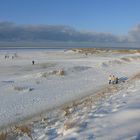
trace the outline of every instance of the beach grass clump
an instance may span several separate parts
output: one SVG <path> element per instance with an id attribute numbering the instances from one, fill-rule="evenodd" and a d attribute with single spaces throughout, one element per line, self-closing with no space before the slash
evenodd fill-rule
<path id="1" fill-rule="evenodd" d="M 75 125 L 75 122 L 73 121 L 69 122 L 66 122 L 64 125 L 64 130 L 72 129 Z"/>
<path id="2" fill-rule="evenodd" d="M 63 76 L 65 75 L 65 71 L 62 69 L 58 70 L 53 70 L 50 74 L 54 75 Z"/>
<path id="3" fill-rule="evenodd" d="M 14 90 L 21 91 L 25 90 L 27 88 L 19 86 L 14 86 Z"/>
<path id="4" fill-rule="evenodd" d="M 126 49 L 121 49 L 119 50 L 113 50 L 114 53 L 125 54 L 131 54 L 140 53 L 140 50 L 136 50 Z"/>
<path id="5" fill-rule="evenodd" d="M 65 74 L 64 70 L 54 70 L 50 72 L 43 72 L 41 75 L 41 77 L 46 78 L 50 75 L 64 76 Z"/>
<path id="6" fill-rule="evenodd" d="M 64 70 L 59 70 L 58 73 L 58 75 L 62 76 L 66 74 L 65 73 Z"/>
<path id="7" fill-rule="evenodd" d="M 73 49 L 74 52 L 76 52 L 87 55 L 90 54 L 97 54 L 103 51 L 103 52 L 107 52 L 108 50 L 108 49 L 94 48 L 80 48 L 78 49 Z"/>
<path id="8" fill-rule="evenodd" d="M 24 90 L 31 91 L 35 89 L 32 88 L 19 86 L 14 86 L 14 90 L 19 91 L 26 91 Z"/>
<path id="9" fill-rule="evenodd" d="M 123 57 L 125 58 L 121 58 L 121 60 L 128 62 L 130 62 L 130 60 L 131 59 L 127 58 Z"/>
<path id="10" fill-rule="evenodd" d="M 6 140 L 8 134 L 6 133 L 8 132 L 1 132 L 0 135 L 0 140 Z"/>
<path id="11" fill-rule="evenodd" d="M 69 107 L 66 107 L 62 109 L 63 111 L 64 116 L 69 116 L 71 114 L 70 109 Z"/>
<path id="12" fill-rule="evenodd" d="M 140 50 L 136 50 L 137 53 L 140 53 Z"/>
<path id="13" fill-rule="evenodd" d="M 25 125 L 22 125 L 18 126 L 13 127 L 15 128 L 14 131 L 15 133 L 22 134 L 27 134 L 32 140 L 32 132 L 30 127 Z"/>
<path id="14" fill-rule="evenodd" d="M 113 53 L 117 54 L 115 53 L 119 54 L 117 53 L 122 54 L 129 54 L 140 53 L 140 50 L 125 49 L 116 49 L 112 50 L 114 49 L 100 48 L 79 48 L 75 49 L 72 49 L 72 51 L 77 52 L 83 54 L 87 54 L 85 55 L 90 54 L 94 54 L 105 53 L 109 53 L 109 52 Z"/>

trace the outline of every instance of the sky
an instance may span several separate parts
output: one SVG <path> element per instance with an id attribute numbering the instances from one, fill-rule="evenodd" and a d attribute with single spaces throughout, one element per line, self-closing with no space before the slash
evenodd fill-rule
<path id="1" fill-rule="evenodd" d="M 108 45 L 108 43 L 116 43 L 122 46 L 126 43 L 131 47 L 134 42 L 139 48 L 140 38 L 140 15 L 139 17 L 140 9 L 140 0 L 0 0 L 0 42 L 29 42 L 27 41 L 34 42 L 66 42 L 64 43 L 73 42 L 80 43 L 87 42 L 92 44 L 98 43 L 102 43 L 102 45 Z"/>
<path id="2" fill-rule="evenodd" d="M 129 31 L 131 28 L 140 23 L 139 9 L 140 5 L 140 0 L 0 0 L 0 21 L 8 21 L 13 22 L 17 24 L 38 24 L 61 25 L 68 25 L 73 27 L 77 29 L 84 30 L 100 32 L 105 32 L 112 33 L 118 35 L 126 35 Z"/>

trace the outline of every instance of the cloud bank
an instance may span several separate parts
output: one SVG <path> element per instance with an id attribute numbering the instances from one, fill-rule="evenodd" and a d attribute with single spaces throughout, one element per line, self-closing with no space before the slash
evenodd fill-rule
<path id="1" fill-rule="evenodd" d="M 129 31 L 129 36 L 128 36 L 132 42 L 138 42 L 139 44 L 140 40 L 140 24 L 138 24 L 138 25 L 134 27 L 134 28 Z"/>
<path id="2" fill-rule="evenodd" d="M 8 22 L 0 22 L 0 42 L 16 42 L 20 41 L 25 42 L 29 41 L 32 42 L 42 42 L 40 41 L 47 42 L 89 42 L 112 43 L 130 43 L 135 42 L 135 43 L 139 42 L 140 38 L 140 24 L 135 27 L 131 30 L 129 32 L 127 36 L 120 36 L 114 35 L 110 33 L 100 33 L 96 32 L 80 31 L 68 26 L 54 25 L 18 25 L 14 23 Z"/>

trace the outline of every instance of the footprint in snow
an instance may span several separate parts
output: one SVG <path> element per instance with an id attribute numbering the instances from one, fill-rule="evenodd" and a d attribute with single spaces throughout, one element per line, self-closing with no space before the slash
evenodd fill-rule
<path id="1" fill-rule="evenodd" d="M 103 117 L 107 115 L 105 114 L 94 114 L 93 116 L 94 118 Z"/>
<path id="2" fill-rule="evenodd" d="M 126 105 L 126 102 L 122 102 L 122 103 L 115 105 L 113 109 L 112 108 L 112 112 L 116 112 L 117 111 L 125 105 Z"/>
<path id="3" fill-rule="evenodd" d="M 128 89 L 127 92 L 135 92 L 139 90 L 140 89 Z"/>

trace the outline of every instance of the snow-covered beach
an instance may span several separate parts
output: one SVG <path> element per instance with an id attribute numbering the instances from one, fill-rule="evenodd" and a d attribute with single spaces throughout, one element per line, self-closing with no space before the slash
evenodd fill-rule
<path id="1" fill-rule="evenodd" d="M 30 122 L 32 133 L 32 138 L 41 140 L 46 139 L 108 139 L 133 139 L 140 138 L 140 110 L 139 102 L 140 97 L 139 93 L 140 89 L 139 87 L 140 79 L 133 78 L 136 74 L 140 73 L 140 53 L 134 50 L 126 53 L 125 51 L 120 52 L 109 50 L 107 51 L 103 50 L 99 50 L 92 53 L 89 50 L 84 52 L 79 49 L 75 50 L 58 50 L 54 51 L 42 50 L 37 51 L 35 50 L 31 50 L 3 51 L 0 52 L 0 61 L 1 59 L 0 68 L 0 128 L 7 128 L 7 126 L 12 126 L 12 124 L 32 118 L 36 115 L 41 114 L 45 114 L 44 118 L 35 122 L 34 121 Z M 108 78 L 109 74 L 118 76 L 122 81 L 117 85 L 108 85 Z M 16 137 L 20 139 L 30 139 L 30 137 L 25 135 Z M 78 104 L 80 105 L 66 107 L 75 102 L 83 102 Z M 32 60 L 36 61 L 34 65 L 32 65 Z M 107 96 L 102 94 L 100 93 L 107 93 Z M 5 59 L 5 55 L 10 57 Z M 87 97 L 87 101 L 83 100 Z M 101 97 L 96 97 L 98 95 Z"/>

